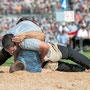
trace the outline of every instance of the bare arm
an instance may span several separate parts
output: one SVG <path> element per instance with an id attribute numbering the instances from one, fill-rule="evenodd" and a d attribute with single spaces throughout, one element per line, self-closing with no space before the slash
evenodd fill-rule
<path id="1" fill-rule="evenodd" d="M 40 58 L 41 58 L 42 61 L 43 62 L 43 59 L 48 52 L 49 50 L 49 45 L 47 43 L 44 42 L 44 39 L 45 39 L 45 34 L 41 32 L 38 32 L 38 31 L 32 31 L 33 32 L 23 33 L 16 36 L 15 38 L 13 38 L 13 40 L 14 42 L 22 42 L 22 44 L 20 45 L 21 48 L 23 48 L 23 49 L 27 49 L 27 50 L 36 50 L 36 51 L 40 51 L 41 54 Z M 30 40 L 30 38 L 36 38 L 36 39 L 39 39 L 39 47 L 38 47 L 37 42 L 36 43 L 33 40 Z M 32 48 L 34 45 L 36 48 Z M 31 41 L 33 41 L 32 43 Z M 18 36 L 18 38 L 17 37 Z M 24 39 L 26 39 L 24 40 Z M 28 38 L 28 39 L 27 39 Z M 23 40 L 24 40 L 24 41 Z M 26 41 L 25 41 L 26 40 Z M 22 41 L 23 41 L 23 42 Z M 31 42 L 31 43 L 30 42 Z M 39 49 L 38 48 L 39 48 Z"/>
<path id="2" fill-rule="evenodd" d="M 12 41 L 17 42 L 22 42 L 24 39 L 33 38 L 43 41 L 45 40 L 45 34 L 41 32 L 37 31 L 31 31 L 33 32 L 29 32 L 18 34 L 20 35 L 15 35 L 15 36 L 12 40 Z"/>
<path id="3" fill-rule="evenodd" d="M 41 53 L 41 54 L 40 58 L 42 63 L 45 62 L 44 59 L 44 58 L 47 54 L 49 51 L 49 47 L 48 43 L 44 42 L 39 40 L 39 50 Z"/>
<path id="4" fill-rule="evenodd" d="M 41 55 L 40 58 L 42 61 L 43 63 L 43 59 L 45 56 L 45 54 L 46 56 L 49 50 L 49 46 L 48 43 L 45 42 L 37 39 L 32 38 L 30 39 L 24 39 L 24 41 L 23 42 L 19 44 L 22 49 L 31 50 L 40 51 Z"/>

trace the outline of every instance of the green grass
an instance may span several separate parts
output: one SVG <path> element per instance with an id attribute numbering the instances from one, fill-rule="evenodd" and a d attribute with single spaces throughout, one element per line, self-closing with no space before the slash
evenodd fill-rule
<path id="1" fill-rule="evenodd" d="M 12 57 L 6 61 L 3 65 L 4 66 L 9 66 L 13 63 L 13 59 L 15 58 Z M 90 52 L 83 52 L 82 54 L 89 58 L 90 60 Z M 69 60 L 63 60 L 61 61 L 67 62 L 73 64 L 75 64 L 73 61 Z"/>
<path id="2" fill-rule="evenodd" d="M 13 63 L 14 59 L 13 57 L 9 58 L 2 66 L 9 66 Z"/>

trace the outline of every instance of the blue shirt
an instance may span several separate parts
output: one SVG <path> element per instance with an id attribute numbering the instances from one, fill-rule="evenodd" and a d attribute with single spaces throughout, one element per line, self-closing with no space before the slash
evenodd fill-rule
<path id="1" fill-rule="evenodd" d="M 17 59 L 18 60 L 19 60 L 23 62 L 25 66 L 25 70 L 31 72 L 41 72 L 42 71 L 40 59 L 39 54 L 39 52 L 30 50 L 20 50 L 19 55 Z"/>
<path id="2" fill-rule="evenodd" d="M 69 32 L 73 32 L 79 29 L 78 28 L 76 25 L 71 25 L 71 31 Z"/>
<path id="3" fill-rule="evenodd" d="M 61 44 L 62 44 L 66 45 L 68 40 L 69 40 L 69 36 L 66 34 L 61 34 L 59 38 Z"/>

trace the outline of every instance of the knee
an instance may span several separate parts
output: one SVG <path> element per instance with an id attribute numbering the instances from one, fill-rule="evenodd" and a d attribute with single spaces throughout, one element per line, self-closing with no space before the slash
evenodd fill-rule
<path id="1" fill-rule="evenodd" d="M 17 60 L 16 62 L 12 64 L 9 70 L 10 73 L 12 73 L 19 70 L 24 70 L 25 68 L 25 66 L 22 61 Z"/>

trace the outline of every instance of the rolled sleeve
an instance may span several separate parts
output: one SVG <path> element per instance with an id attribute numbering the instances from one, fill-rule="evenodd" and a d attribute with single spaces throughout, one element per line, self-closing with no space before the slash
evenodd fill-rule
<path id="1" fill-rule="evenodd" d="M 23 49 L 32 50 L 39 51 L 39 41 L 40 40 L 36 39 L 30 38 L 32 39 L 25 39 L 20 45 L 21 48 Z"/>

